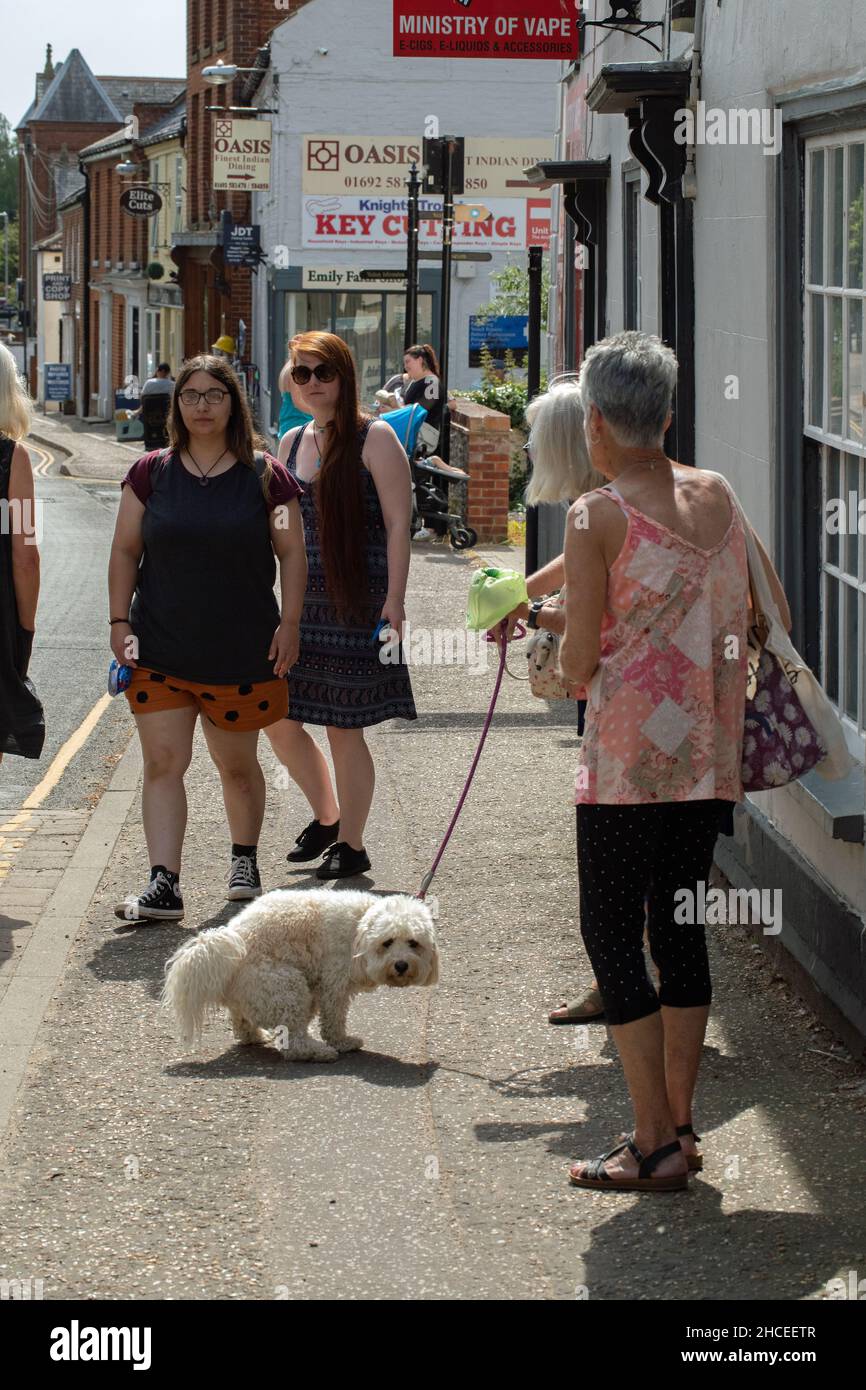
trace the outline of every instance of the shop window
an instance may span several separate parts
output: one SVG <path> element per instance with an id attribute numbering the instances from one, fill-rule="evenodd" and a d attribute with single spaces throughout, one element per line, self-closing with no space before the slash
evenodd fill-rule
<path id="1" fill-rule="evenodd" d="M 866 166 L 866 130 L 812 139 L 806 143 L 804 384 L 804 428 L 820 470 L 822 512 L 821 569 L 821 679 L 851 735 L 866 735 L 866 416 L 866 370 L 863 347 L 866 322 L 866 268 L 864 264 L 864 170 Z"/>

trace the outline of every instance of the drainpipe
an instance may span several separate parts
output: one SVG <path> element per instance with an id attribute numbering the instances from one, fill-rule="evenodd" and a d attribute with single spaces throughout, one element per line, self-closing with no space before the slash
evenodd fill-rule
<path id="1" fill-rule="evenodd" d="M 79 170 L 85 179 L 83 208 L 82 249 L 83 266 L 82 285 L 82 324 L 81 337 L 83 345 L 82 400 L 83 418 L 90 414 L 90 363 L 91 359 L 90 326 L 90 285 L 91 263 L 90 233 L 91 195 L 89 172 L 83 161 L 79 159 Z"/>
<path id="2" fill-rule="evenodd" d="M 691 111 L 693 120 L 693 135 L 696 131 L 696 121 L 697 105 L 700 89 L 702 50 L 702 37 L 705 0 L 696 0 L 689 97 L 686 108 Z M 683 198 L 694 200 L 697 195 L 696 166 L 696 146 L 694 140 L 686 146 L 685 170 L 682 181 Z"/>

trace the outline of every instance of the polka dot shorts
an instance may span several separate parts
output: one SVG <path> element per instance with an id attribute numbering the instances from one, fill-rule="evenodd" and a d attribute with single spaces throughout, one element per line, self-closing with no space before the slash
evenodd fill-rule
<path id="1" fill-rule="evenodd" d="M 241 684 L 203 684 L 164 674 L 149 668 L 139 666 L 134 669 L 131 683 L 124 693 L 135 714 L 197 707 L 210 723 L 222 729 L 249 732 L 261 729 L 287 716 L 288 710 L 288 685 L 286 679 L 278 678 L 269 681 Z"/>

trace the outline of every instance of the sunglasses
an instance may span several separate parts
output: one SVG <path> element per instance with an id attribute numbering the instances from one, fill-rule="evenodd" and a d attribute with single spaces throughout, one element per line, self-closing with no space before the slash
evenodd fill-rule
<path id="1" fill-rule="evenodd" d="M 319 382 L 326 383 L 333 381 L 338 374 L 336 369 L 328 363 L 322 363 L 312 369 L 304 365 L 293 366 L 290 371 L 293 381 L 299 386 L 307 385 L 313 375 Z"/>

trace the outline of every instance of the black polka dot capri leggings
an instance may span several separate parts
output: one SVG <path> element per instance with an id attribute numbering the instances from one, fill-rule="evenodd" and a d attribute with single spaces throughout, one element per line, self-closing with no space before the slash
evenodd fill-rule
<path id="1" fill-rule="evenodd" d="M 711 986 L 704 925 L 675 922 L 676 890 L 687 889 L 697 896 L 699 882 L 706 885 L 723 813 L 730 814 L 730 803 L 708 800 L 640 805 L 577 805 L 577 850 L 582 937 L 601 992 L 608 1021 L 617 1026 L 656 1013 L 661 1006 L 692 1007 L 710 1004 Z M 661 975 L 658 995 L 646 972 L 642 940 L 646 921 L 651 955 Z"/>

